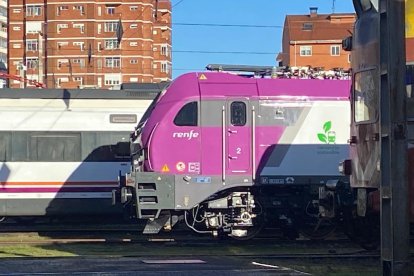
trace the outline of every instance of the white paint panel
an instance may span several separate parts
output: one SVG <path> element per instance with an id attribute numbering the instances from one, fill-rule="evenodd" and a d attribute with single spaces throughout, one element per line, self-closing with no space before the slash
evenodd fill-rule
<path id="1" fill-rule="evenodd" d="M 60 199 L 58 198 L 62 199 L 89 198 L 108 198 L 108 199 L 112 197 L 112 193 L 110 192 L 86 193 L 70 193 L 66 192 L 60 193 L 61 192 L 57 193 L 0 193 L 0 199 Z"/>
<path id="2" fill-rule="evenodd" d="M 0 130 L 7 131 L 12 130 L 19 131 L 133 131 L 135 124 L 118 124 L 110 123 L 110 114 L 136 114 L 138 122 L 152 101 L 148 100 L 64 100 L 42 99 L 0 99 Z"/>
<path id="3" fill-rule="evenodd" d="M 63 182 L 68 181 L 75 182 L 88 181 L 92 182 L 107 181 L 117 181 L 119 172 L 120 170 L 124 174 L 130 171 L 130 164 L 126 162 L 123 163 L 119 162 L 4 162 L 0 163 L 0 182 Z"/>
<path id="4" fill-rule="evenodd" d="M 328 176 L 339 175 L 338 166 L 339 162 L 345 159 L 349 158 L 349 147 L 348 140 L 350 136 L 350 109 L 348 101 L 341 101 L 329 102 L 326 101 L 322 102 L 314 102 L 298 133 L 292 141 L 284 141 L 283 143 L 289 147 L 279 167 L 267 166 L 262 170 L 261 175 L 296 176 L 316 176 L 323 175 Z M 335 133 L 335 143 L 324 143 L 318 139 L 318 133 L 325 134 L 323 127 L 327 121 L 331 121 L 331 131 Z"/>

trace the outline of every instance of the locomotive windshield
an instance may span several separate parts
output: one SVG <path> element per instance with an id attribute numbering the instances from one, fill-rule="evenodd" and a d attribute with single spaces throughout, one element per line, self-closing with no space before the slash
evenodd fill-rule
<path id="1" fill-rule="evenodd" d="M 188 103 L 182 107 L 176 116 L 174 120 L 174 124 L 178 126 L 197 126 L 198 120 L 198 105 L 196 101 Z"/>
<path id="2" fill-rule="evenodd" d="M 164 90 L 159 93 L 153 100 L 150 105 L 145 112 L 141 118 L 138 124 L 135 129 L 136 129 L 137 136 L 141 133 L 142 127 L 143 127 L 150 116 L 156 105 L 159 101 L 165 94 L 168 88 L 168 85 Z"/>
<path id="3" fill-rule="evenodd" d="M 354 75 L 354 93 L 353 97 L 355 110 L 354 119 L 356 123 L 365 123 L 372 122 L 376 120 L 378 116 L 378 112 L 377 108 L 378 102 L 378 95 L 374 92 L 376 92 L 377 81 L 376 80 L 377 71 L 378 70 L 374 69 L 358 72 Z"/>

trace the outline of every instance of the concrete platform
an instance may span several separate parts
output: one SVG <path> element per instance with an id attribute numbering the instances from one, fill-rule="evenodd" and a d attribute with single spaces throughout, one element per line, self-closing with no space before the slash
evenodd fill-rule
<path id="1" fill-rule="evenodd" d="M 105 258 L 94 257 L 82 258 L 77 257 L 65 258 L 2 258 L 1 263 L 0 276 L 33 275 L 123 275 L 161 275 L 165 276 L 170 275 L 216 275 L 294 275 L 311 275 L 306 273 L 279 266 L 277 264 L 273 264 L 268 260 L 262 262 L 256 258 L 251 260 L 245 258 L 229 257 L 199 257 L 195 256 L 190 258 L 186 257 L 162 257 L 158 256 L 145 258 L 141 257 Z"/>

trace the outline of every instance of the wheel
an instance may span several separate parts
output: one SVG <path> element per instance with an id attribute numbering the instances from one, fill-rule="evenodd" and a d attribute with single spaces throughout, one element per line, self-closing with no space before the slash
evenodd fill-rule
<path id="1" fill-rule="evenodd" d="M 378 215 L 374 214 L 368 214 L 364 217 L 360 217 L 356 215 L 356 211 L 352 211 L 348 215 L 344 221 L 345 223 L 344 227 L 346 235 L 354 242 L 363 248 L 367 250 L 375 250 L 379 248 L 380 244 L 380 219 Z"/>
<path id="2" fill-rule="evenodd" d="M 302 223 L 299 229 L 299 233 L 303 235 L 305 237 L 312 240 L 321 240 L 325 239 L 331 235 L 336 229 L 336 225 L 331 219 L 325 218 L 316 218 L 308 217 L 308 219 Z"/>

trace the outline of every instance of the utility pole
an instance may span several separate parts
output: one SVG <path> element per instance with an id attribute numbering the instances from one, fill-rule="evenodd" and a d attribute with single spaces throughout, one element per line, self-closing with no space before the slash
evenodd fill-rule
<path id="1" fill-rule="evenodd" d="M 38 82 L 43 83 L 43 75 L 44 71 L 43 64 L 43 39 L 42 34 L 40 31 L 38 34 Z"/>
<path id="2" fill-rule="evenodd" d="M 337 0 L 332 0 L 332 14 L 336 13 L 335 12 L 335 1 Z"/>
<path id="3" fill-rule="evenodd" d="M 379 117 L 380 127 L 381 162 L 380 167 L 381 178 L 380 183 L 381 209 L 381 262 L 383 275 L 409 275 L 409 236 L 408 193 L 408 179 L 407 136 L 406 98 L 405 77 L 405 27 L 405 1 L 397 0 L 380 0 L 379 5 L 380 69 L 380 113 Z"/>

